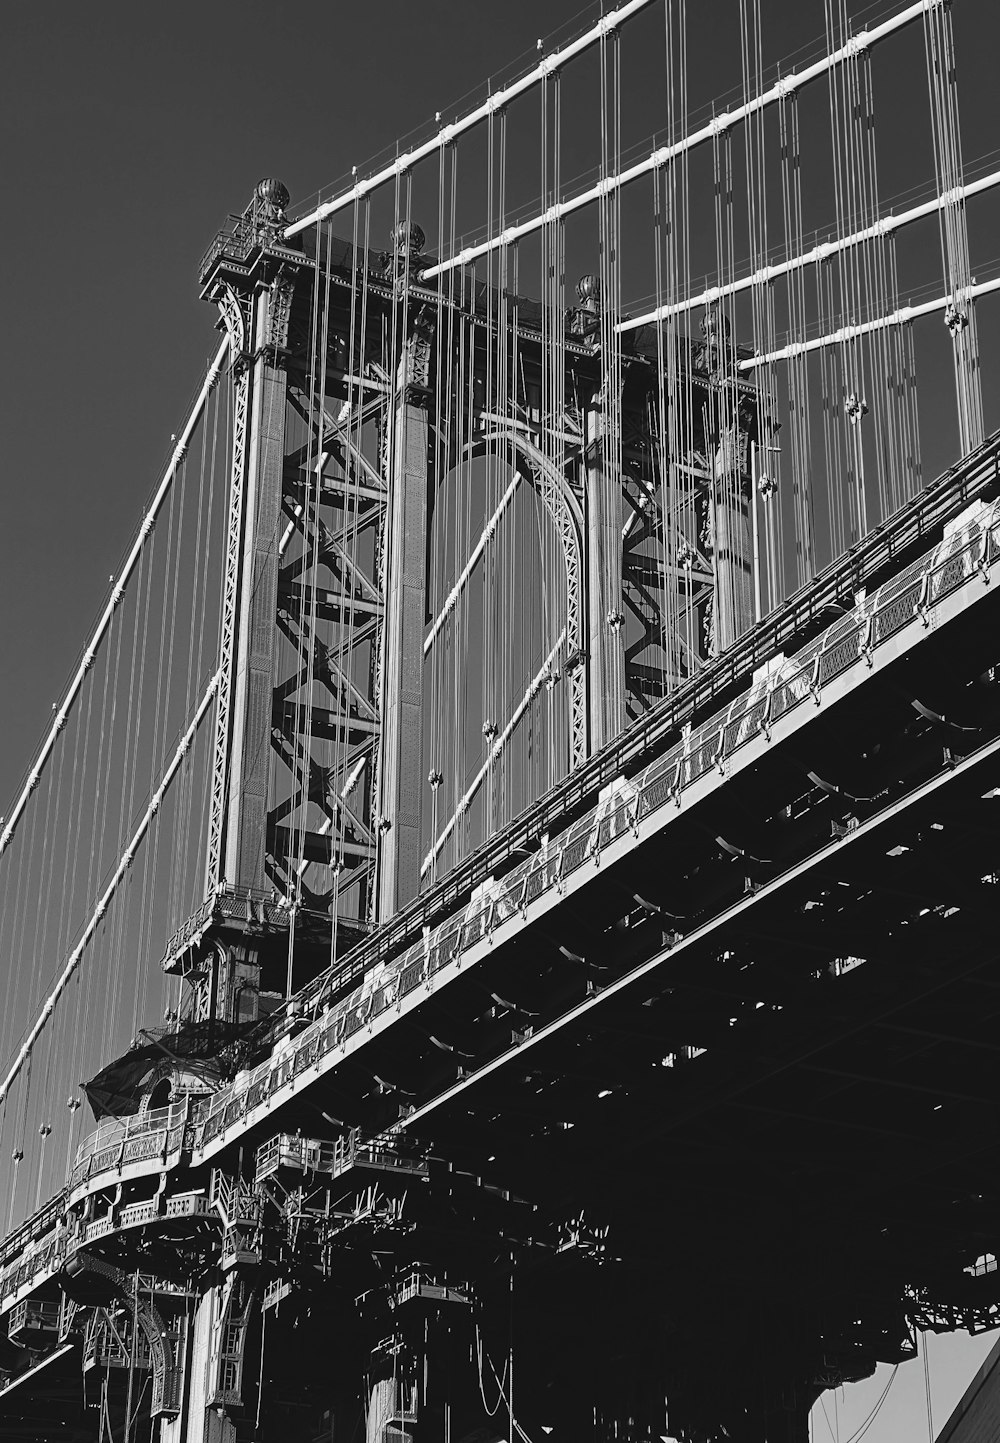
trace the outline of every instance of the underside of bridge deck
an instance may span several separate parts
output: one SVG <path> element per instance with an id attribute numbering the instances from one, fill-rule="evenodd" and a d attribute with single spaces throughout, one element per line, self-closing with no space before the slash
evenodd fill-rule
<path id="1" fill-rule="evenodd" d="M 188 1438 L 185 1411 L 170 1414 L 170 1371 L 199 1335 L 184 1319 L 190 1278 L 217 1279 L 227 1309 L 219 1317 L 218 1439 L 328 1439 L 382 1417 L 381 1433 L 422 1439 L 507 1434 L 507 1398 L 522 1438 L 802 1439 L 808 1407 L 821 1389 L 913 1354 L 913 1327 L 993 1326 L 998 1300 L 996 1269 L 998 1148 L 996 923 L 1000 731 L 995 592 L 984 589 L 968 615 L 937 629 L 705 792 L 616 860 L 597 858 L 586 883 L 420 999 L 387 1030 L 362 1032 L 355 1050 L 263 1115 L 246 1106 L 240 1141 L 183 1169 L 184 1196 L 158 1204 L 169 1177 L 156 1173 L 92 1196 L 85 1217 L 110 1221 L 37 1297 L 65 1295 L 93 1313 L 81 1337 L 91 1380 L 113 1375 L 114 1386 L 70 1404 L 61 1391 L 76 1348 L 0 1397 L 4 1437 L 97 1437 L 93 1399 L 104 1397 L 113 1436 L 124 1436 L 124 1412 L 158 1386 L 166 1437 Z M 177 1350 L 123 1367 L 122 1338 L 141 1329 L 143 1288 Z M 129 1207 L 148 1210 L 143 1227 L 126 1227 Z"/>
<path id="2" fill-rule="evenodd" d="M 951 589 L 907 572 L 882 611 L 845 615 L 808 665 L 788 658 L 797 691 L 787 716 L 758 700 L 787 659 L 742 674 L 757 709 L 709 692 L 680 737 L 666 733 L 658 760 L 639 750 L 594 806 L 593 790 L 566 811 L 564 834 L 517 832 L 545 882 L 510 890 L 522 856 L 512 847 L 448 908 L 437 889 L 423 940 L 416 903 L 388 947 L 308 983 L 289 1010 L 220 1031 L 211 1092 L 195 1105 L 126 1109 L 128 1058 L 115 1066 L 116 1115 L 79 1158 L 66 1190 L 3 1246 L 0 1301 L 9 1323 L 0 1364 L 0 1434 L 27 1443 L 105 1438 L 197 1443 L 332 1439 L 366 1430 L 368 1443 L 608 1440 L 797 1443 L 818 1392 L 914 1353 L 914 1328 L 994 1327 L 998 1316 L 998 1158 L 996 903 L 1000 874 L 1000 689 L 995 518 L 935 565 Z M 281 942 L 278 908 L 233 902 L 223 924 Z M 682 787 L 680 751 L 702 756 Z M 795 643 L 817 644 L 811 619 Z"/>
<path id="3" fill-rule="evenodd" d="M 456 1194 L 450 1218 L 415 1199 L 412 1257 L 440 1276 L 474 1273 L 488 1355 L 497 1361 L 515 1346 L 518 1420 L 530 1435 L 576 1436 L 627 1406 L 647 1430 L 665 1393 L 673 1426 L 688 1436 L 782 1439 L 803 1436 L 805 1412 L 820 1388 L 913 1354 L 912 1320 L 943 1328 L 990 1317 L 997 1275 L 976 1276 L 975 1260 L 996 1250 L 997 1197 L 982 1181 L 998 1175 L 995 1073 L 1000 1002 L 995 942 L 999 710 L 993 604 L 959 639 L 945 632 L 921 646 L 920 666 L 902 660 L 811 723 L 805 738 L 719 789 L 718 799 L 686 811 L 658 837 L 438 994 L 303 1097 L 293 1122 L 315 1134 L 323 1112 L 377 1133 L 400 1115 L 400 1147 L 526 1199 L 495 1232 Z M 391 1288 L 381 1287 L 377 1266 L 346 1289 L 372 1287 L 377 1332 L 392 1331 Z M 548 1247 L 541 1218 L 577 1221 Z"/>
<path id="4" fill-rule="evenodd" d="M 804 1443 L 821 1392 L 915 1355 L 918 1331 L 1000 1326 L 1000 965 L 1000 433 L 996 426 L 997 157 L 962 142 L 994 123 L 983 43 L 996 3 L 601 0 L 496 80 L 296 212 L 282 180 L 265 176 L 204 252 L 198 285 L 223 336 L 1 830 L 0 1156 L 10 1157 L 7 1237 L 0 1237 L 0 1439 L 50 1443 Z M 429 95 L 419 44 L 457 71 L 456 46 L 420 13 L 404 48 L 386 5 L 367 8 L 370 44 L 344 49 L 340 12 L 278 28 L 230 84 L 241 135 L 245 97 L 270 98 L 265 127 L 298 150 L 377 134 L 386 97 Z M 85 406 L 91 439 L 49 470 L 71 516 L 134 490 L 123 464 L 148 395 L 106 361 L 107 419 Z M 20 421 L 31 478 L 40 436 L 69 412 Z M 27 719 L 40 699 L 34 639 L 17 705 Z M 139 336 L 164 299 L 140 265 Z M 337 79 L 304 99 L 301 78 L 330 54 Z M 45 545 L 46 593 L 58 598 L 59 546 Z M 32 596 L 32 527 L 14 526 Z M 979 64 L 960 106 L 957 55 Z M 56 612 L 24 603 L 32 627 Z"/>

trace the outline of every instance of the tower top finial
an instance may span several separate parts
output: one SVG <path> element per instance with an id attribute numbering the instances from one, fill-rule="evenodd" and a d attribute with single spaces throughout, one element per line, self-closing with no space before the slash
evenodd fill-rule
<path id="1" fill-rule="evenodd" d="M 290 194 L 287 188 L 280 180 L 273 178 L 263 178 L 258 183 L 255 189 L 255 199 L 260 203 L 268 207 L 272 212 L 279 213 L 283 215 L 290 201 Z"/>
<path id="2" fill-rule="evenodd" d="M 425 232 L 417 223 L 408 224 L 403 220 L 392 230 L 391 239 L 394 251 L 400 253 L 409 250 L 411 256 L 419 256 L 423 250 L 426 242 Z"/>
<path id="3" fill-rule="evenodd" d="M 592 274 L 585 274 L 579 278 L 576 289 L 578 298 L 584 308 L 596 312 L 599 307 L 601 287 L 599 278 Z"/>

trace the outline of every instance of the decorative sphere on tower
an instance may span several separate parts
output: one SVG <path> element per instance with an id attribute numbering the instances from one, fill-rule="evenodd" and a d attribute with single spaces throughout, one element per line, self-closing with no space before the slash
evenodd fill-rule
<path id="1" fill-rule="evenodd" d="M 400 222 L 393 230 L 391 234 L 393 249 L 397 252 L 402 253 L 408 249 L 411 255 L 417 255 L 421 253 L 424 247 L 426 239 L 425 234 L 419 224 L 413 223 L 408 226 L 405 222 Z"/>
<path id="2" fill-rule="evenodd" d="M 273 178 L 263 178 L 258 183 L 255 189 L 255 199 L 273 214 L 278 215 L 283 215 L 290 201 L 290 194 L 287 188 L 280 180 Z"/>
<path id="3" fill-rule="evenodd" d="M 585 274 L 579 279 L 576 289 L 578 298 L 584 308 L 594 312 L 598 309 L 601 287 L 599 278 L 592 274 Z"/>

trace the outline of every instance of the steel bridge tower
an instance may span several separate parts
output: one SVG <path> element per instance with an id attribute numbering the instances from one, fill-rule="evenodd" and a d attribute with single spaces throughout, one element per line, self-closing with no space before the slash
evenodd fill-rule
<path id="1" fill-rule="evenodd" d="M 485 365 L 488 299 L 471 287 L 445 317 L 437 290 L 420 283 L 424 238 L 416 224 L 397 229 L 389 252 L 374 260 L 335 240 L 324 257 L 283 239 L 289 195 L 280 181 L 263 180 L 242 215 L 232 217 L 201 263 L 202 295 L 217 307 L 230 342 L 234 420 L 205 903 L 168 944 L 163 966 L 188 982 L 188 1015 L 215 1028 L 220 1043 L 281 1007 L 294 990 L 330 965 L 330 923 L 340 951 L 416 897 L 421 885 L 422 818 L 431 792 L 423 773 L 423 649 L 429 623 L 426 531 L 442 475 L 463 462 L 456 443 L 445 453 L 440 370 L 445 345 L 464 346 Z M 470 455 L 500 452 L 519 468 L 557 538 L 566 580 L 566 639 L 562 657 L 569 724 L 560 767 L 570 772 L 752 624 L 748 472 L 759 397 L 735 369 L 737 351 L 711 322 L 702 342 L 667 362 L 684 367 L 697 393 L 694 451 L 675 457 L 651 427 L 649 397 L 661 384 L 657 357 L 634 348 L 617 375 L 603 370 L 600 287 L 586 276 L 566 327 L 559 414 L 544 407 L 539 309 L 525 302 L 509 324 L 508 346 L 521 353 L 517 424 L 479 404 L 465 448 Z M 249 1337 L 253 1282 L 242 1276 L 238 1250 L 224 1279 L 207 1286 L 196 1313 L 188 1401 L 182 1421 L 164 1424 L 163 1443 L 234 1443 L 240 1432 L 225 1410 L 242 1392 L 235 1339 Z M 671 499 L 678 470 L 698 476 L 682 505 Z M 681 563 L 663 568 L 667 550 Z"/>
<path id="2" fill-rule="evenodd" d="M 419 891 L 421 832 L 430 790 L 422 775 L 422 651 L 428 623 L 427 526 L 443 473 L 463 457 L 442 454 L 440 296 L 417 279 L 426 260 L 419 226 L 403 227 L 377 265 L 343 244 L 325 284 L 318 260 L 282 239 L 287 191 L 277 181 L 262 181 L 248 209 L 218 237 L 202 265 L 203 295 L 217 306 L 231 342 L 235 416 L 206 890 L 212 921 L 199 914 L 170 945 L 167 965 L 195 982 L 196 1015 L 234 1022 L 252 1018 L 286 991 L 283 963 L 271 943 L 294 927 L 300 944 L 317 918 L 334 912 L 347 942 L 391 915 Z M 678 358 L 695 386 L 695 447 L 680 457 L 650 427 L 649 396 L 661 382 L 655 358 L 634 347 L 619 377 L 603 374 L 599 286 L 586 276 L 567 326 L 561 411 L 552 416 L 543 405 L 537 305 L 508 325 L 523 375 L 516 424 L 479 404 L 465 450 L 473 455 L 499 451 L 520 467 L 558 541 L 566 579 L 566 638 L 563 655 L 569 724 L 560 768 L 572 770 L 744 632 L 753 620 L 749 520 L 750 462 L 759 397 L 734 368 L 738 352 L 705 326 L 706 340 Z M 485 353 L 486 301 L 473 293 L 448 316 L 449 343 Z M 336 884 L 317 894 L 303 881 L 304 865 L 335 858 Z M 308 364 L 310 326 L 322 326 L 328 362 L 321 374 Z M 367 333 L 350 335 L 350 293 L 364 286 Z M 682 506 L 672 502 L 672 480 L 682 470 L 698 478 Z M 322 760 L 323 742 L 346 743 L 337 775 Z M 317 558 L 330 584 L 313 592 L 303 578 Z M 305 700 L 315 682 L 330 702 L 321 709 Z M 609 431 L 607 392 L 618 388 Z M 384 334 L 397 338 L 386 365 Z"/>
<path id="3" fill-rule="evenodd" d="M 0 1131 L 15 1168 L 10 1207 L 36 1205 L 0 1245 L 0 1428 L 45 1443 L 50 1434 L 116 1443 L 440 1443 L 674 1443 L 802 1443 L 820 1390 L 913 1355 L 917 1329 L 996 1326 L 996 983 L 990 921 L 1000 874 L 992 823 L 1000 732 L 997 652 L 1000 433 L 987 438 L 977 307 L 1000 283 L 966 211 L 1000 186 L 1000 170 L 964 173 L 952 24 L 946 0 L 903 0 L 873 21 L 829 3 L 819 56 L 765 69 L 761 0 L 742 2 L 729 53 L 678 4 L 625 0 L 501 89 L 296 218 L 282 182 L 264 178 L 202 257 L 198 283 L 223 337 L 99 622 L 0 836 L 18 898 L 0 928 L 25 1025 L 0 1082 Z M 876 147 L 877 48 L 922 44 L 928 88 L 891 86 L 890 151 Z M 165 1029 L 138 1029 L 149 977 L 126 978 L 161 933 Z M 922 136 L 927 189 L 891 211 L 879 176 L 912 172 Z M 690 106 L 689 72 L 735 86 L 707 119 Z M 70 899 L 47 931 L 58 854 Z M 77 1136 L 78 1077 L 83 1084 L 97 1127 Z M 954 373 L 953 439 L 945 435 L 943 379 Z M 917 405 L 916 357 L 932 392 L 930 416 Z M 655 73 L 656 112 L 630 103 Z M 166 547 L 149 539 L 169 492 Z"/>

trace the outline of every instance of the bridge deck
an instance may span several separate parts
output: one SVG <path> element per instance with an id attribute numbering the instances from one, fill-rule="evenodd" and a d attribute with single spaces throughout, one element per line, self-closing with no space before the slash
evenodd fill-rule
<path id="1" fill-rule="evenodd" d="M 850 1099 L 851 1063 L 811 1073 L 804 1059 L 865 1030 L 924 1038 L 938 991 L 975 976 L 984 966 L 969 870 L 983 867 L 983 837 L 955 834 L 957 815 L 977 814 L 995 773 L 994 717 L 958 732 L 942 720 L 937 692 L 968 707 L 974 668 L 989 665 L 997 593 L 991 577 L 1000 556 L 1000 516 L 995 505 L 885 585 L 418 942 L 369 971 L 346 996 L 205 1105 L 184 1104 L 83 1146 L 66 1202 L 183 1165 L 185 1178 L 235 1145 L 307 1127 L 322 1104 L 377 1134 L 396 1116 L 399 1136 L 448 1138 L 450 1147 L 539 1191 L 575 1192 L 567 1180 L 582 1167 L 604 1205 L 655 1138 L 672 1135 L 671 1157 L 717 1154 L 720 1128 L 731 1140 L 719 1152 L 729 1167 L 738 1153 L 743 1166 L 747 1114 L 761 1126 L 784 1122 L 799 1130 L 793 1153 L 815 1164 L 815 1141 L 827 1125 L 874 1140 L 884 1163 L 886 1128 L 836 1117 L 841 1100 Z M 106 1240 L 137 1221 L 114 1213 L 66 1226 L 54 1202 L 11 1241 L 0 1278 L 2 1311 L 46 1284 L 74 1249 Z M 914 938 L 935 938 L 937 956 L 964 959 L 958 976 L 932 979 L 885 1007 L 883 992 L 911 967 Z M 812 1081 L 838 1080 L 806 1107 L 733 1101 L 804 1065 Z M 894 914 L 866 887 L 871 857 L 899 848 L 900 873 L 913 872 Z M 949 1027 L 926 1036 L 927 1047 L 948 1050 L 949 1036 L 981 1054 L 993 1044 L 970 1035 L 968 994 L 949 1003 Z M 966 913 L 940 915 L 943 902 L 916 910 L 913 901 L 934 896 L 933 878 L 961 887 Z M 882 769 L 858 758 L 862 740 L 875 754 L 880 731 L 903 738 Z M 882 1086 L 947 1099 L 948 1089 L 937 1075 L 922 1088 L 887 1077 Z M 569 1117 L 559 1080 L 579 1092 L 589 1111 Z M 788 813 L 784 838 L 747 819 Z M 996 1136 L 990 1119 L 973 1110 L 973 1135 Z M 974 487 L 986 489 L 996 458 L 983 462 Z M 661 1078 L 670 1078 L 673 1115 L 664 1114 Z M 752 978 L 741 978 L 748 939 L 753 941 Z M 919 657 L 923 682 L 908 683 L 910 658 Z M 930 704 L 912 690 L 938 677 Z M 972 1008 L 975 1024 L 989 1032 L 989 1009 Z M 804 1027 L 789 1027 L 789 1013 L 803 1007 Z M 982 1094 L 961 1094 L 988 1111 Z"/>
<path id="2" fill-rule="evenodd" d="M 633 725 L 490 840 L 345 957 L 336 970 L 317 979 L 299 994 L 304 1007 L 314 1007 L 319 999 L 347 986 L 378 962 L 398 953 L 405 943 L 458 907 L 485 878 L 507 872 L 542 835 L 564 831 L 568 822 L 594 804 L 601 790 L 622 775 L 631 775 L 676 742 L 682 731 L 748 691 L 752 674 L 780 653 L 797 648 L 828 628 L 830 615 L 853 610 L 858 595 L 902 574 L 907 564 L 918 564 L 943 526 L 978 498 L 996 494 L 1000 481 L 1000 435 L 998 431 L 973 455 L 961 461 L 764 619 L 679 693 L 656 706 L 642 723 Z"/>

